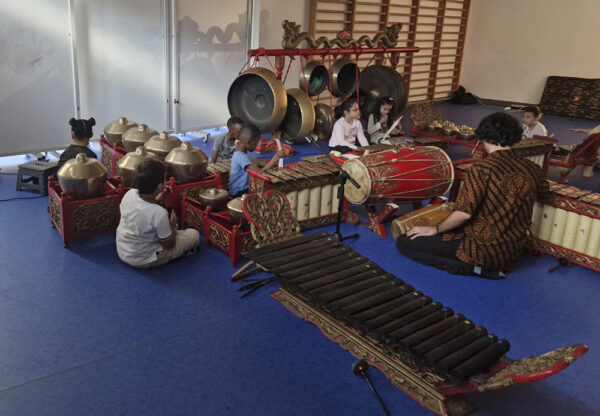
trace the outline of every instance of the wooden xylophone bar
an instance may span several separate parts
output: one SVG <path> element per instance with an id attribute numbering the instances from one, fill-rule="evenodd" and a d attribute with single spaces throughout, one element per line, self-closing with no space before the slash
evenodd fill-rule
<path id="1" fill-rule="evenodd" d="M 245 256 L 276 275 L 284 288 L 271 295 L 294 313 L 318 326 L 325 335 L 360 359 L 364 359 L 383 372 L 391 382 L 425 407 L 439 415 L 465 416 L 473 409 L 466 404 L 464 393 L 497 389 L 513 384 L 534 381 L 558 372 L 588 350 L 584 344 L 561 348 L 541 356 L 514 361 L 504 355 L 511 345 L 449 308 L 425 295 L 350 248 L 342 245 L 326 232 L 318 232 L 246 252 Z M 527 362 L 528 374 L 523 374 L 523 362 Z"/>
<path id="2" fill-rule="evenodd" d="M 276 275 L 284 287 L 303 297 L 316 306 L 331 313 L 335 318 L 354 326 L 365 335 L 377 339 L 380 344 L 392 351 L 416 347 L 436 334 L 429 327 L 445 328 L 459 323 L 457 319 L 447 321 L 454 316 L 454 311 L 418 292 L 414 292 L 414 288 L 382 269 L 365 257 L 347 247 L 333 246 L 334 239 L 326 233 L 319 233 L 302 237 L 249 252 L 244 255 Z M 462 354 L 453 348 L 447 349 L 450 359 L 443 361 L 446 356 L 439 356 L 441 375 L 455 377 L 452 369 L 473 356 L 489 344 L 473 339 L 472 345 L 464 345 Z M 301 251 L 304 246 L 320 241 L 328 242 L 317 252 L 298 261 L 292 250 Z M 473 367 L 473 371 L 483 371 L 488 362 L 480 362 L 480 368 Z M 290 253 L 295 260 L 285 262 L 285 253 Z M 274 252 L 278 253 L 278 259 L 268 260 Z M 463 373 L 463 378 L 474 374 Z M 439 347 L 444 344 L 436 344 L 431 347 Z M 499 359 L 505 351 L 494 358 Z M 435 368 L 437 361 L 431 361 Z"/>

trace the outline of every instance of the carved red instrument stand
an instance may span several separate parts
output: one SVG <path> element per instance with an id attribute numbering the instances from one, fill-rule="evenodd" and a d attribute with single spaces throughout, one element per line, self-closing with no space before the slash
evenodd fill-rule
<path id="1" fill-rule="evenodd" d="M 120 203 L 128 188 L 123 187 L 119 180 L 109 177 L 105 185 L 103 196 L 88 199 L 74 200 L 65 192 L 63 192 L 57 180 L 49 177 L 48 186 L 50 221 L 52 226 L 58 230 L 62 238 L 65 247 L 69 247 L 70 242 L 73 238 L 116 230 L 120 219 Z"/>
<path id="2" fill-rule="evenodd" d="M 118 163 L 122 157 L 126 155 L 127 151 L 123 148 L 118 146 L 112 146 L 106 139 L 102 134 L 100 138 L 101 156 L 101 162 L 105 167 L 110 175 L 117 176 L 117 167 Z"/>
<path id="3" fill-rule="evenodd" d="M 165 206 L 174 210 L 181 219 L 183 216 L 182 201 L 185 196 L 192 198 L 198 198 L 199 193 L 203 190 L 209 188 L 216 188 L 221 189 L 222 187 L 221 172 L 217 171 L 214 173 L 207 173 L 201 180 L 194 182 L 182 184 L 178 184 L 172 176 L 167 182 L 166 182 L 169 188 L 165 196 Z"/>
<path id="4" fill-rule="evenodd" d="M 593 174 L 593 168 L 600 158 L 600 133 L 587 135 L 587 138 L 573 148 L 568 154 L 564 156 L 557 154 L 553 154 L 550 160 L 550 165 L 558 167 L 560 171 L 560 177 L 559 182 L 564 183 L 568 182 L 566 177 L 575 167 L 583 165 L 584 167 L 583 177 L 591 177 Z"/>
<path id="5" fill-rule="evenodd" d="M 229 256 L 233 267 L 236 267 L 241 255 L 242 251 L 253 249 L 257 243 L 253 238 L 249 229 L 246 225 L 242 226 L 232 223 L 227 211 L 213 212 L 210 207 L 203 208 L 198 200 L 184 195 L 182 203 L 182 224 L 190 226 L 201 232 L 204 236 L 207 248 L 213 245 L 220 249 Z"/>

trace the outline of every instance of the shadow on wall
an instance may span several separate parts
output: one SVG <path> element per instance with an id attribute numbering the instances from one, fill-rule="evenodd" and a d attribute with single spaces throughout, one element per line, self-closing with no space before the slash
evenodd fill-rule
<path id="1" fill-rule="evenodd" d="M 227 94 L 230 86 L 248 59 L 245 55 L 246 43 L 246 13 L 240 13 L 237 21 L 220 26 L 212 26 L 204 32 L 200 30 L 198 22 L 194 20 L 189 16 L 184 16 L 179 22 L 179 53 L 180 75 L 179 79 L 180 89 L 180 125 L 182 130 L 211 127 L 224 124 L 229 116 L 227 104 Z M 261 11 L 261 22 L 268 22 L 269 11 Z M 261 62 L 260 65 L 269 67 L 268 63 Z"/>

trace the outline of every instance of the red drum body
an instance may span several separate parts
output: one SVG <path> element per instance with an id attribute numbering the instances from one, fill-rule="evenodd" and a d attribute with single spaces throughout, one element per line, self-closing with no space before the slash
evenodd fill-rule
<path id="1" fill-rule="evenodd" d="M 425 146 L 414 148 L 408 146 L 371 154 L 347 161 L 343 164 L 343 168 L 358 182 L 361 188 L 357 189 L 348 181 L 345 186 L 345 195 L 348 201 L 357 204 L 369 203 L 368 204 L 393 202 L 398 203 L 415 202 L 446 194 L 451 188 L 454 178 L 454 170 L 451 159 L 444 151 L 436 147 Z"/>

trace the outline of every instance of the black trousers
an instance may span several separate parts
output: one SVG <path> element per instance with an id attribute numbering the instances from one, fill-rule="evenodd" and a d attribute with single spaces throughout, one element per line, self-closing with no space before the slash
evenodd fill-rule
<path id="1" fill-rule="evenodd" d="M 456 252 L 460 244 L 461 240 L 442 241 L 442 235 L 437 235 L 429 237 L 419 237 L 413 240 L 405 235 L 402 235 L 397 238 L 396 244 L 398 251 L 403 255 L 422 264 L 447 271 L 452 274 L 473 275 L 473 266 L 464 262 L 456 257 Z"/>
<path id="2" fill-rule="evenodd" d="M 351 148 L 346 146 L 333 146 L 335 147 L 330 147 L 330 151 L 334 151 L 333 150 L 340 152 L 342 154 L 348 153 L 349 152 L 353 150 L 355 150 Z"/>

